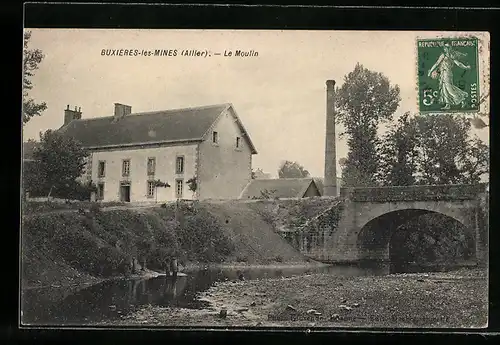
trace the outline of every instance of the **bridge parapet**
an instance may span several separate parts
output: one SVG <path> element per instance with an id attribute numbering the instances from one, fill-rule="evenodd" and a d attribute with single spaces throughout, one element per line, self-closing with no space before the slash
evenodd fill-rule
<path id="1" fill-rule="evenodd" d="M 341 188 L 341 196 L 355 202 L 386 202 L 409 201 L 424 201 L 467 200 L 476 199 L 479 194 L 486 192 L 486 183 L 481 184 L 455 185 L 427 185 L 405 186 L 379 187 Z"/>

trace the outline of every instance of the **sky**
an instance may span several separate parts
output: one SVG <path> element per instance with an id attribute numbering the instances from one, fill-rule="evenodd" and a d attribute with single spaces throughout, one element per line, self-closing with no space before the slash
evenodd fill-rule
<path id="1" fill-rule="evenodd" d="M 382 73 L 400 87 L 401 101 L 394 118 L 408 111 L 417 112 L 416 37 L 434 37 L 451 35 L 443 32 L 389 31 L 250 31 L 187 30 L 29 29 L 33 33 L 28 47 L 41 49 L 45 57 L 32 79 L 34 86 L 29 95 L 37 101 L 45 101 L 48 107 L 41 117 L 32 118 L 23 128 L 23 140 L 38 139 L 40 131 L 59 128 L 63 124 L 64 110 L 67 105 L 81 107 L 83 119 L 113 115 L 114 103 L 130 104 L 133 113 L 226 103 L 233 104 L 258 152 L 253 158 L 253 169 L 259 168 L 275 176 L 282 160 L 298 161 L 314 176 L 324 176 L 324 160 L 326 109 L 326 80 L 333 79 L 341 87 L 345 75 L 354 69 L 357 62 L 370 69 Z M 147 51 L 177 49 L 177 56 L 102 56 L 102 49 L 135 49 Z M 180 56 L 181 50 L 193 50 L 220 52 L 220 56 L 202 57 Z M 226 52 L 239 50 L 258 52 L 258 56 L 247 57 L 223 56 Z M 337 137 L 337 159 L 347 156 L 346 141 Z M 490 142 L 487 128 L 473 132 L 486 142 Z M 483 95 L 489 86 L 489 67 L 484 70 Z M 483 49 L 484 65 L 489 66 L 489 49 Z M 488 34 L 474 33 L 486 42 L 489 48 Z M 342 126 L 337 126 L 337 133 L 342 132 Z M 489 112 L 486 103 L 483 112 Z"/>

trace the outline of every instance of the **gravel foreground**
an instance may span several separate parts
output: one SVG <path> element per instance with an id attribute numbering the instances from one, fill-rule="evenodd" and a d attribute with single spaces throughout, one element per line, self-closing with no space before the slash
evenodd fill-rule
<path id="1" fill-rule="evenodd" d="M 234 326 L 247 327 L 251 326 L 268 327 L 355 327 L 400 328 L 480 328 L 487 327 L 488 303 L 488 281 L 486 273 L 478 270 L 463 270 L 447 273 L 410 274 L 358 277 L 341 277 L 325 274 L 315 274 L 298 276 L 289 278 L 242 281 L 230 281 L 217 284 L 198 296 L 209 303 L 209 307 L 201 310 L 168 308 L 149 306 L 125 317 L 112 325 L 135 326 L 157 326 L 168 327 L 177 326 L 229 327 Z M 227 310 L 227 316 L 221 316 L 221 311 Z"/>

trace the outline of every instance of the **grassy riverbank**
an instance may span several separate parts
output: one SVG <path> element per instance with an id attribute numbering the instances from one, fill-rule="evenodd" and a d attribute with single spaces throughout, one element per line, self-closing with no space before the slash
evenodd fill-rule
<path id="1" fill-rule="evenodd" d="M 246 204 L 236 203 L 217 204 L 200 202 L 195 204 L 181 204 L 177 211 L 175 206 L 145 208 L 109 209 L 101 208 L 96 204 L 86 212 L 77 212 L 69 207 L 61 209 L 49 206 L 31 207 L 29 212 L 23 214 L 22 235 L 22 288 L 73 286 L 97 283 L 105 279 L 124 276 L 133 259 L 141 265 L 146 261 L 148 269 L 163 271 L 162 260 L 169 255 L 176 254 L 185 268 L 209 265 L 240 266 L 307 263 L 306 259 L 277 234 L 274 228 Z"/>
<path id="2" fill-rule="evenodd" d="M 208 301 L 211 307 L 201 310 L 175 309 L 149 306 L 129 315 L 118 323 L 125 325 L 189 326 L 272 326 L 307 327 L 426 327 L 477 328 L 487 326 L 488 287 L 486 274 L 479 271 L 462 270 L 448 273 L 389 275 L 385 276 L 343 277 L 325 274 L 315 274 L 289 278 L 226 282 L 217 284 L 201 295 L 200 299 Z M 226 318 L 220 318 L 219 313 L 224 307 L 228 314 Z"/>

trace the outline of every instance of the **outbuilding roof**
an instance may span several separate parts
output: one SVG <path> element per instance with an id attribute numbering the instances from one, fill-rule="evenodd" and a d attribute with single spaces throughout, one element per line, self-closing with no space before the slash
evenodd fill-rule
<path id="1" fill-rule="evenodd" d="M 254 179 L 249 182 L 242 192 L 240 196 L 241 199 L 257 198 L 261 198 L 261 192 L 266 191 L 270 192 L 272 197 L 283 198 L 302 198 L 312 183 L 318 190 L 313 178 L 280 178 L 278 179 Z"/>

